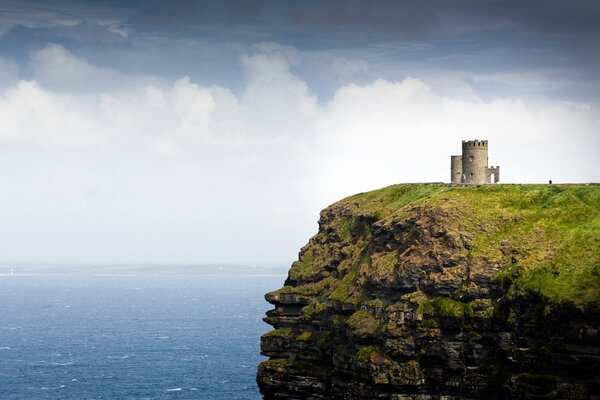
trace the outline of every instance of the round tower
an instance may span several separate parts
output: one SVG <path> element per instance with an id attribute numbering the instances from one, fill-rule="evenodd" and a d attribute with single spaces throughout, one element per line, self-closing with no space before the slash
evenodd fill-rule
<path id="1" fill-rule="evenodd" d="M 463 173 L 462 166 L 462 156 L 457 155 L 453 155 L 452 157 L 451 155 L 451 183 L 455 184 L 459 184 L 462 183 L 462 177 Z"/>
<path id="2" fill-rule="evenodd" d="M 470 141 L 462 141 L 462 171 L 464 179 L 462 183 L 475 184 L 483 184 L 487 183 L 488 148 L 488 140 L 476 140 Z"/>

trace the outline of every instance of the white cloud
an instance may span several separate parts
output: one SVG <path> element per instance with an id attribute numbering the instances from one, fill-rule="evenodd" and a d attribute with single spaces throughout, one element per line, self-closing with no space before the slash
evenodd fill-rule
<path id="1" fill-rule="evenodd" d="M 215 103 L 212 95 L 209 90 L 201 88 L 197 85 L 191 82 L 187 76 L 175 82 L 171 95 L 174 110 L 180 122 L 181 131 L 187 135 L 193 136 L 205 133 L 206 129 L 208 125 L 211 111 L 215 108 Z"/>
<path id="2" fill-rule="evenodd" d="M 35 82 L 21 80 L 13 87 L 5 91 L 0 97 L 0 142 L 23 142 L 31 144 L 42 145 L 74 146 L 76 147 L 102 144 L 106 137 L 101 131 L 97 119 L 81 106 L 79 101 L 72 96 L 56 94 L 45 90 Z"/>
<path id="3" fill-rule="evenodd" d="M 124 38 L 128 38 L 129 33 L 127 29 L 111 21 L 107 22 L 103 22 L 99 23 L 99 25 L 104 26 L 106 26 L 108 31 L 119 35 Z"/>
<path id="4" fill-rule="evenodd" d="M 31 59 L 33 74 L 34 78 L 51 87 L 61 88 L 62 90 L 85 89 L 108 90 L 111 88 L 122 86 L 127 83 L 127 79 L 112 69 L 95 66 L 82 58 L 78 58 L 62 46 L 55 44 L 51 44 L 32 54 Z"/>
<path id="5" fill-rule="evenodd" d="M 249 128 L 248 132 L 256 139 L 262 137 L 279 138 L 304 136 L 310 130 L 317 115 L 317 98 L 310 92 L 306 83 L 291 73 L 286 59 L 278 54 L 257 53 L 251 56 L 244 56 L 241 60 L 248 77 L 246 87 L 240 95 L 240 101 L 244 110 L 245 119 L 253 123 L 245 125 Z"/>
<path id="6" fill-rule="evenodd" d="M 5 260 L 30 258 L 30 245 L 37 245 L 37 259 L 64 261 L 246 262 L 290 260 L 315 227 L 319 209 L 342 196 L 399 182 L 449 180 L 449 156 L 460 151 L 460 139 L 476 137 L 490 139 L 490 163 L 501 165 L 504 182 L 598 181 L 598 117 L 593 105 L 550 102 L 532 105 L 520 100 L 463 100 L 445 96 L 417 77 L 395 82 L 379 80 L 364 85 L 350 84 L 339 88 L 329 102 L 321 104 L 305 82 L 292 73 L 289 57 L 270 48 L 242 58 L 247 82 L 239 94 L 221 86 L 203 86 L 186 77 L 167 83 L 141 79 L 118 86 L 114 84 L 127 76 L 95 66 L 54 45 L 34 55 L 39 81 L 19 81 L 0 94 L 0 183 L 6 194 L 0 200 L 0 225 L 12 227 L 0 234 L 0 252 Z M 94 81 L 111 79 L 111 86 L 83 90 L 86 80 Z M 64 71 L 71 71 L 73 86 L 49 89 L 60 84 Z"/>

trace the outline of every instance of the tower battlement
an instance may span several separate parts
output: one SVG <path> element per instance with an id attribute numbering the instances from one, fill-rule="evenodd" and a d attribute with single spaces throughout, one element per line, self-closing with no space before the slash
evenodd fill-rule
<path id="1" fill-rule="evenodd" d="M 488 140 L 481 140 L 475 139 L 473 140 L 462 140 L 462 155 L 457 155 L 451 156 L 451 183 L 476 184 L 495 183 L 499 182 L 500 166 L 488 166 Z"/>
<path id="2" fill-rule="evenodd" d="M 462 147 L 463 149 L 468 148 L 488 148 L 488 141 L 486 140 L 480 140 L 474 139 L 476 140 L 463 140 L 462 143 Z"/>

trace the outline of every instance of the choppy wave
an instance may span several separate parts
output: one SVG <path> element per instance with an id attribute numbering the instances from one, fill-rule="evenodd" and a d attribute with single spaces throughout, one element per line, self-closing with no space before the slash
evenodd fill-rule
<path id="1" fill-rule="evenodd" d="M 62 384 L 64 385 L 62 385 L 55 387 L 48 387 L 44 386 L 40 387 L 40 390 L 54 390 L 61 389 L 66 387 L 66 385 Z"/>
<path id="2" fill-rule="evenodd" d="M 192 398 L 218 400 L 257 400 L 261 397 L 255 384 L 255 366 L 265 358 L 260 355 L 259 338 L 269 327 L 261 321 L 269 307 L 262 295 L 281 286 L 281 279 L 267 279 L 227 273 L 218 279 L 207 274 L 196 273 L 185 277 L 149 276 L 134 278 L 85 276 L 69 277 L 22 277 L 18 279 L 0 279 L 0 302 L 3 308 L 0 317 L 0 381 L 0 399 L 27 400 L 75 400 L 96 398 L 117 399 L 134 396 L 138 399 Z"/>

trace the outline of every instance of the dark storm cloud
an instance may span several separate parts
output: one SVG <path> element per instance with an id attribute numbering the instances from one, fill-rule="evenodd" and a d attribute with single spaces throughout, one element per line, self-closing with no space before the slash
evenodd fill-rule
<path id="1" fill-rule="evenodd" d="M 214 0 L 196 1 L 190 0 L 154 1 L 90 1 L 86 2 L 60 1 L 50 3 L 35 1 L 5 1 L 0 7 L 3 15 L 0 19 L 3 25 L 48 26 L 53 24 L 60 25 L 74 21 L 111 19 L 131 28 L 157 33 L 162 32 L 178 33 L 227 27 L 239 33 L 280 32 L 297 31 L 308 35 L 326 32 L 334 35 L 341 29 L 345 35 L 355 31 L 381 32 L 400 38 L 430 37 L 442 33 L 456 33 L 495 29 L 523 29 L 533 33 L 553 36 L 557 35 L 578 36 L 585 34 L 599 34 L 600 1 L 480 1 L 466 0 L 449 2 L 441 0 L 411 1 L 379 0 L 361 0 L 327 1 L 308 0 L 300 2 L 291 0 L 252 1 L 234 0 L 225 2 Z"/>
<path id="2" fill-rule="evenodd" d="M 255 30 L 312 28 L 335 31 L 344 28 L 385 32 L 392 35 L 410 38 L 430 35 L 451 29 L 464 30 L 484 30 L 496 27 L 522 28 L 541 34 L 555 35 L 560 34 L 575 35 L 599 32 L 600 3 L 595 1 L 535 1 L 531 0 L 515 1 L 451 1 L 435 0 L 417 1 L 371 0 L 321 1 L 309 0 L 301 2 L 289 0 L 277 1 L 201 1 L 181 0 L 165 2 L 156 1 L 128 2 L 129 6 L 139 6 L 136 23 L 167 27 L 171 29 L 213 26 L 217 25 L 234 27 L 261 23 Z"/>
<path id="3" fill-rule="evenodd" d="M 426 3 L 415 3 L 407 8 L 402 2 L 388 1 L 308 1 L 303 2 L 291 1 L 232 1 L 228 2 L 212 1 L 181 1 L 147 4 L 137 22 L 141 25 L 165 28 L 202 30 L 210 26 L 220 26 L 243 30 L 249 26 L 253 26 L 253 31 L 265 33 L 286 32 L 302 32 L 307 35 L 317 35 L 325 31 L 335 34 L 336 30 L 350 27 L 354 29 L 379 31 L 413 37 L 417 34 L 426 32 L 437 25 L 437 17 Z"/>
<path id="4" fill-rule="evenodd" d="M 435 0 L 413 1 L 374 0 L 319 1 L 315 0 L 226 1 L 159 0 L 135 1 L 59 1 L 53 2 L 30 1 L 4 1 L 0 5 L 0 53 L 22 64 L 30 52 L 51 43 L 61 44 L 96 63 L 132 73 L 146 73 L 172 77 L 189 74 L 223 82 L 239 73 L 239 55 L 256 43 L 270 41 L 313 52 L 349 51 L 369 62 L 372 75 L 353 76 L 364 81 L 376 77 L 399 79 L 415 70 L 438 69 L 471 75 L 509 74 L 535 70 L 556 70 L 578 81 L 559 92 L 551 88 L 545 92 L 572 98 L 581 95 L 587 98 L 597 93 L 600 85 L 595 72 L 600 61 L 600 1 L 511 1 Z M 519 93 L 523 88 L 505 88 L 505 84 L 483 79 L 486 84 L 471 84 L 475 91 L 498 89 L 502 93 Z M 338 85 L 337 79 L 321 72 L 307 71 L 311 76 L 302 77 L 318 86 Z"/>
<path id="5" fill-rule="evenodd" d="M 128 9 L 120 4 L 116 9 L 113 4 L 101 2 L 88 2 L 60 1 L 51 2 L 36 0 L 5 0 L 0 3 L 0 30 L 5 31 L 18 26 L 33 28 L 63 26 L 71 26 L 84 21 L 101 21 L 106 24 L 126 18 Z"/>

